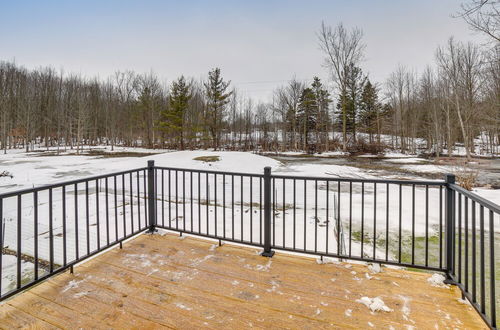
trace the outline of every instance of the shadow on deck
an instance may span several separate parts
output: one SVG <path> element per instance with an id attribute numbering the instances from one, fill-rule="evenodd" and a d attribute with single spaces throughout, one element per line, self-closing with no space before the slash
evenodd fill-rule
<path id="1" fill-rule="evenodd" d="M 441 288 L 431 286 L 427 280 L 430 274 L 384 267 L 380 273 L 372 273 L 366 265 L 346 263 L 319 264 L 312 258 L 279 253 L 270 259 L 259 256 L 256 249 L 225 244 L 219 248 L 210 241 L 189 237 L 184 239 L 174 235 L 141 235 L 125 244 L 123 249 L 114 249 L 76 267 L 73 274 L 66 273 L 58 275 L 0 304 L 0 328 L 30 327 L 43 328 L 193 328 L 310 328 L 371 328 L 400 329 L 409 326 L 426 329 L 457 328 L 488 328 L 472 307 L 459 301 L 460 292 L 457 287 Z M 356 301 L 362 297 L 380 297 L 392 311 L 371 312 L 366 306 Z"/>

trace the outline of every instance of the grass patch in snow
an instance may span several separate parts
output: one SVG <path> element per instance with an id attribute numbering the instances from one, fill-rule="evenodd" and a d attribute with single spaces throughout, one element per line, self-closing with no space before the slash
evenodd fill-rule
<path id="1" fill-rule="evenodd" d="M 220 161 L 220 156 L 199 156 L 192 159 L 195 160 L 205 162 L 215 162 Z"/>

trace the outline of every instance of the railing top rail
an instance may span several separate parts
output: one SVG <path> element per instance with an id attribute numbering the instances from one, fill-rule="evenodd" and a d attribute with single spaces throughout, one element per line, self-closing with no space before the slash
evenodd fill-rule
<path id="1" fill-rule="evenodd" d="M 241 176 L 254 177 L 263 177 L 263 174 L 255 173 L 232 172 L 230 172 L 213 170 L 195 169 L 183 168 L 169 167 L 159 166 L 155 166 L 156 169 L 164 170 L 179 171 L 191 172 L 202 173 L 214 174 L 229 175 Z"/>
<path id="2" fill-rule="evenodd" d="M 488 200 L 474 193 L 469 191 L 458 185 L 454 184 L 449 184 L 449 187 L 454 190 L 485 207 L 494 212 L 500 214 L 500 205 L 499 205 Z"/>
<path id="3" fill-rule="evenodd" d="M 60 182 L 52 184 L 39 186 L 37 187 L 24 189 L 12 191 L 0 194 L 0 199 L 2 199 L 31 193 L 45 190 L 57 188 L 69 185 L 77 184 L 110 177 L 127 174 L 140 171 L 147 170 L 147 167 L 140 167 L 142 168 L 137 168 L 129 170 L 122 171 L 93 176 L 72 180 L 68 181 Z"/>
<path id="4" fill-rule="evenodd" d="M 366 183 L 398 184 L 413 185 L 444 186 L 447 184 L 443 181 L 436 181 L 414 180 L 400 180 L 392 179 L 394 180 L 378 179 L 350 178 L 344 177 L 325 177 L 305 176 L 279 175 L 273 174 L 272 178 L 283 179 L 309 180 L 328 181 L 353 182 Z"/>

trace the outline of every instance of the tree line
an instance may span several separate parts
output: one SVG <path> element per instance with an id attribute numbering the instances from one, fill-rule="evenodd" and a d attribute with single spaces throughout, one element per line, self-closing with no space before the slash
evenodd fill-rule
<path id="1" fill-rule="evenodd" d="M 195 80 L 181 76 L 166 86 L 154 73 L 139 74 L 132 71 L 118 72 L 105 80 L 65 74 L 50 67 L 30 70 L 11 62 L 0 62 L 0 146 L 5 151 L 11 148 L 25 148 L 27 152 L 36 146 L 74 148 L 80 153 L 82 145 L 140 146 L 150 148 L 190 149 L 205 148 L 236 150 L 325 152 L 334 150 L 379 152 L 387 148 L 411 153 L 424 152 L 437 155 L 451 154 L 455 146 L 460 145 L 468 158 L 477 153 L 498 154 L 500 141 L 500 48 L 495 30 L 484 33 L 491 36 L 489 45 L 481 46 L 450 39 L 436 50 L 435 61 L 419 73 L 399 65 L 385 82 L 373 82 L 362 68 L 365 51 L 362 32 L 359 28 L 348 29 L 342 24 L 333 27 L 322 24 L 318 34 L 318 42 L 325 57 L 325 67 L 329 72 L 334 88 L 327 88 L 324 82 L 315 76 L 310 84 L 294 79 L 274 90 L 272 101 L 265 103 L 243 97 L 217 67 L 209 71 L 205 80 Z M 464 7 L 465 20 L 480 16 L 482 7 Z M 483 22 L 476 18 L 476 24 Z"/>

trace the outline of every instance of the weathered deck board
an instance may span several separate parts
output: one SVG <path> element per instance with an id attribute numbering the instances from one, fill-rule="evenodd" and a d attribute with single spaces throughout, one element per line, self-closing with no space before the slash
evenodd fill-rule
<path id="1" fill-rule="evenodd" d="M 387 268 L 378 274 L 372 274 L 365 265 L 341 263 L 318 264 L 314 259 L 277 253 L 272 259 L 261 257 L 252 249 L 228 244 L 218 248 L 209 241 L 193 238 L 180 239 L 174 235 L 142 235 L 124 244 L 124 248 L 107 252 L 75 268 L 75 274 L 61 274 L 7 301 L 0 305 L 0 328 L 118 328 L 122 329 L 169 328 L 302 328 L 307 329 L 330 328 L 388 328 L 402 329 L 412 325 L 418 328 L 487 328 L 473 308 L 458 301 L 460 294 L 457 288 L 434 288 L 426 281 L 430 274 Z M 373 297 L 380 296 L 393 311 L 371 313 L 368 308 L 355 301 L 364 296 Z"/>

